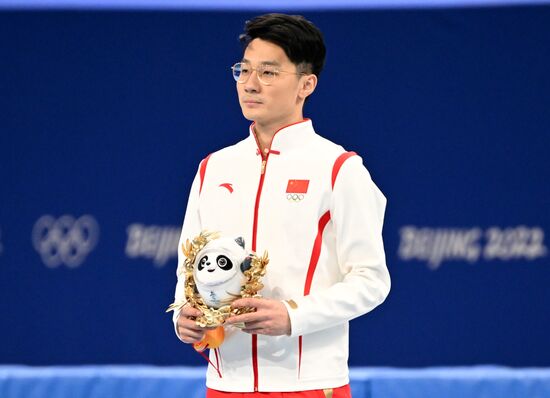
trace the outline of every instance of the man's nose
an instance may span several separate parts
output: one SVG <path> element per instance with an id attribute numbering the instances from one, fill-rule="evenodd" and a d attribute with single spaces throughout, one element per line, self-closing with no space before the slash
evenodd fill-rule
<path id="1" fill-rule="evenodd" d="M 259 82 L 258 75 L 256 70 L 252 70 L 251 74 L 248 79 L 244 85 L 245 90 L 247 93 L 254 92 L 259 92 L 261 88 L 261 83 Z"/>

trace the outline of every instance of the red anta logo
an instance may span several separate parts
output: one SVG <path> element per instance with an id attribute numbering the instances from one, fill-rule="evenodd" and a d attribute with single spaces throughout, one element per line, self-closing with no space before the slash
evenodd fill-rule
<path id="1" fill-rule="evenodd" d="M 226 188 L 230 193 L 233 193 L 233 188 L 231 183 L 223 183 L 218 186 Z"/>

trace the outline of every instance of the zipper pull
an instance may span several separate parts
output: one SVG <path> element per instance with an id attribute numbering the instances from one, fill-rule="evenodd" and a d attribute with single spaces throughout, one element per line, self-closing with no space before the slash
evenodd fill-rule
<path id="1" fill-rule="evenodd" d="M 265 172 L 266 164 L 266 160 L 264 160 L 266 159 L 262 160 L 261 169 L 261 174 L 263 175 Z"/>

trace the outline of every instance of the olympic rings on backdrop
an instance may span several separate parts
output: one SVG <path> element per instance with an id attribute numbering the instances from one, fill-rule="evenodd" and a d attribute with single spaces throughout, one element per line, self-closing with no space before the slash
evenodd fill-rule
<path id="1" fill-rule="evenodd" d="M 79 266 L 86 258 L 89 253 L 93 250 L 99 238 L 99 227 L 97 222 L 91 215 L 84 215 L 76 219 L 70 215 L 64 215 L 57 219 L 50 215 L 44 215 L 38 219 L 33 228 L 32 235 L 32 241 L 34 247 L 40 255 L 45 265 L 52 268 L 64 264 L 71 268 Z"/>
<path id="2" fill-rule="evenodd" d="M 287 195 L 287 200 L 293 202 L 298 202 L 302 200 L 303 200 L 304 196 L 303 194 L 289 193 Z"/>

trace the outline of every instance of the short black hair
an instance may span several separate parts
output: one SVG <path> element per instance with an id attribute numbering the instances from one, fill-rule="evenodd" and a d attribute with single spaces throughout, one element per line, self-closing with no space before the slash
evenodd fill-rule
<path id="1" fill-rule="evenodd" d="M 276 13 L 271 13 L 256 17 L 246 22 L 244 32 L 238 37 L 245 49 L 251 41 L 257 38 L 270 42 L 277 45 L 282 48 L 291 62 L 297 66 L 298 71 L 315 74 L 318 78 L 325 64 L 326 49 L 321 31 L 311 22 L 299 15 L 291 15 Z"/>

